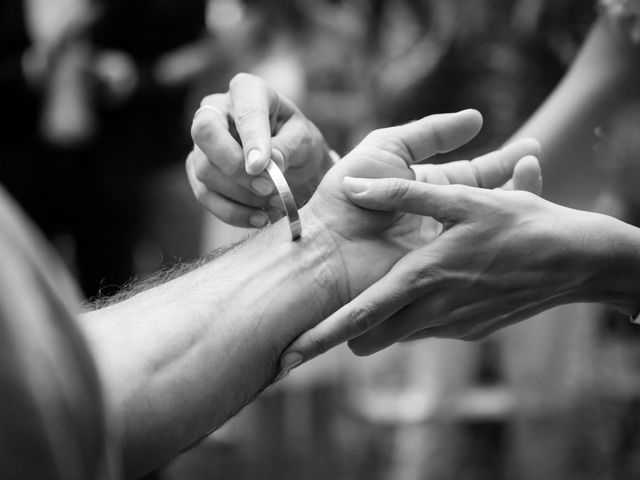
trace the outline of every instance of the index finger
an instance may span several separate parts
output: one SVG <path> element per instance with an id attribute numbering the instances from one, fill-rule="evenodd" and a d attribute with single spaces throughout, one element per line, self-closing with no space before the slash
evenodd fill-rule
<path id="1" fill-rule="evenodd" d="M 271 138 L 273 131 L 271 124 L 271 118 L 276 116 L 281 107 L 278 94 L 260 78 L 249 74 L 238 74 L 230 81 L 229 90 L 232 106 L 232 114 L 245 156 L 245 170 L 252 175 L 257 175 L 265 169 L 271 158 Z"/>
<path id="2" fill-rule="evenodd" d="M 401 260 L 386 276 L 379 280 L 361 293 L 349 303 L 340 308 L 326 319 L 301 335 L 288 347 L 281 357 L 281 364 L 282 374 L 286 374 L 291 367 L 287 362 L 287 358 L 293 355 L 305 362 L 323 353 L 344 342 L 362 335 L 380 324 L 416 299 L 419 294 L 419 288 L 414 284 L 407 285 L 406 279 L 408 275 Z"/>

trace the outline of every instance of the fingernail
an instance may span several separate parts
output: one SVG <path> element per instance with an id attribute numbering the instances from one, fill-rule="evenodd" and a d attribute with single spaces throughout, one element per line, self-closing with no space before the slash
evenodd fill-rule
<path id="1" fill-rule="evenodd" d="M 366 179 L 349 177 L 344 177 L 343 182 L 344 186 L 353 193 L 363 193 L 370 189 L 371 181 Z"/>
<path id="2" fill-rule="evenodd" d="M 254 179 L 251 183 L 252 188 L 254 189 L 256 193 L 262 196 L 266 196 L 272 193 L 273 189 L 273 184 L 266 179 L 259 177 L 261 178 Z"/>
<path id="3" fill-rule="evenodd" d="M 250 217 L 249 222 L 253 227 L 259 228 L 263 227 L 267 224 L 269 220 L 267 215 L 265 214 L 255 214 Z"/>
<path id="4" fill-rule="evenodd" d="M 276 208 L 282 210 L 283 206 L 282 200 L 281 199 L 279 195 L 274 195 L 268 202 L 271 207 Z"/>
<path id="5" fill-rule="evenodd" d="M 260 151 L 257 149 L 253 149 L 248 153 L 247 158 L 247 163 L 246 167 L 247 173 L 255 172 L 257 168 L 256 165 L 259 162 L 261 155 Z"/>
<path id="6" fill-rule="evenodd" d="M 293 352 L 284 355 L 280 363 L 280 372 L 276 378 L 276 381 L 280 380 L 287 376 L 290 372 L 292 370 L 301 364 L 303 360 L 303 358 L 301 354 Z"/>

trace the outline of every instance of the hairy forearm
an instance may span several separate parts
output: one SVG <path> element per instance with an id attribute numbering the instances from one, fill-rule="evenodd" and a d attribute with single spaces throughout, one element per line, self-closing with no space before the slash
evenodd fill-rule
<path id="1" fill-rule="evenodd" d="M 301 214 L 306 231 L 301 240 L 291 243 L 286 225 L 281 221 L 218 258 L 187 274 L 104 309 L 87 314 L 83 322 L 95 352 L 105 385 L 107 396 L 122 427 L 126 469 L 136 474 L 163 463 L 219 426 L 271 382 L 278 372 L 278 358 L 287 345 L 300 334 L 320 321 L 346 301 L 341 296 L 341 264 L 335 253 L 330 236 L 303 210 Z"/>

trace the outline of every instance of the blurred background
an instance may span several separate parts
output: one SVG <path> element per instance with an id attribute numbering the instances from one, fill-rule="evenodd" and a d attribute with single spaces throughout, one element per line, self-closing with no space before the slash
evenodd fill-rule
<path id="1" fill-rule="evenodd" d="M 454 157 L 467 158 L 501 145 L 530 115 L 562 77 L 599 11 L 591 0 L 38 0 L 2 0 L 0 7 L 0 180 L 49 238 L 76 275 L 87 297 L 110 294 L 128 280 L 194 257 L 247 233 L 224 226 L 205 214 L 193 198 L 184 173 L 184 160 L 191 146 L 189 131 L 192 115 L 203 95 L 225 91 L 235 72 L 246 71 L 260 76 L 295 101 L 341 155 L 372 129 L 432 114 L 474 107 L 486 117 L 483 133 Z M 554 310 L 474 344 L 436 340 L 398 346 L 363 360 L 340 348 L 294 372 L 196 448 L 149 478 L 170 479 L 519 479 L 640 479 L 640 333 L 624 318 L 595 306 L 575 305 Z M 598 145 L 607 192 L 595 198 L 592 208 L 640 223 L 639 164 L 639 108 L 631 107 L 607 128 L 607 142 Z"/>

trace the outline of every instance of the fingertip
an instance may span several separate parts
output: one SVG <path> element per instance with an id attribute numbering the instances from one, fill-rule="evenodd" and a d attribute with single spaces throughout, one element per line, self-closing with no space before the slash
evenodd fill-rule
<path id="1" fill-rule="evenodd" d="M 471 108 L 469 109 L 465 109 L 460 111 L 455 114 L 459 115 L 463 115 L 467 116 L 471 119 L 476 122 L 481 126 L 483 122 L 483 117 L 480 111 Z"/>
<path id="2" fill-rule="evenodd" d="M 531 154 L 539 157 L 541 155 L 542 151 L 542 147 L 541 143 L 538 139 L 531 137 L 524 139 L 526 141 L 531 145 L 532 150 L 536 150 L 534 151 L 536 152 Z"/>
<path id="3" fill-rule="evenodd" d="M 293 351 L 287 351 L 282 355 L 279 367 L 280 367 L 280 371 L 275 381 L 280 380 L 288 375 L 290 371 L 299 366 L 303 363 L 304 359 L 303 355 L 297 352 Z"/>
<path id="4" fill-rule="evenodd" d="M 268 163 L 268 160 L 259 149 L 255 148 L 249 151 L 246 157 L 245 166 L 246 172 L 250 175 L 258 175 L 264 171 Z"/>
<path id="5" fill-rule="evenodd" d="M 542 179 L 540 163 L 537 157 L 533 155 L 527 155 L 518 161 L 514 168 L 513 179 L 513 187 L 517 190 L 523 190 L 531 192 L 531 193 L 540 194 L 542 187 Z"/>
<path id="6" fill-rule="evenodd" d="M 518 150 L 523 150 L 529 153 L 527 155 L 540 156 L 542 151 L 542 147 L 540 141 L 535 138 L 531 137 L 519 139 L 508 144 L 505 148 L 509 148 L 515 145 L 519 146 Z"/>
<path id="7" fill-rule="evenodd" d="M 452 119 L 454 125 L 458 125 L 458 139 L 455 143 L 455 146 L 444 148 L 441 153 L 445 153 L 466 143 L 475 137 L 481 131 L 483 124 L 483 116 L 478 110 L 472 109 L 466 109 L 453 114 Z"/>

